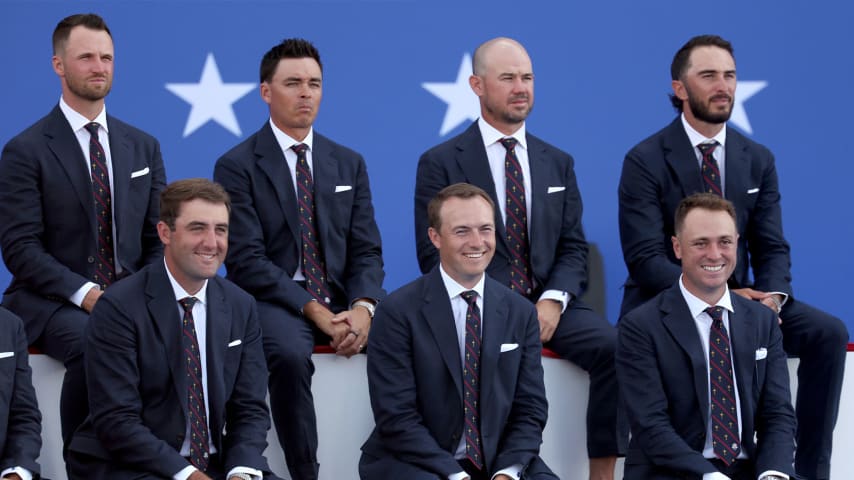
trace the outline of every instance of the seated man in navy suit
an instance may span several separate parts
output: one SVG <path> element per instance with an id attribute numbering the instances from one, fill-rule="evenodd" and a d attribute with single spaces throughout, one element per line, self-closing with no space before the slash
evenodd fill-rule
<path id="1" fill-rule="evenodd" d="M 799 357 L 797 405 L 797 440 L 796 469 L 800 475 L 820 480 L 829 478 L 833 432 L 837 417 L 844 373 L 848 332 L 840 319 L 808 304 L 793 294 L 790 249 L 784 236 L 780 193 L 774 156 L 768 149 L 727 126 L 733 108 L 737 82 L 732 44 L 716 35 L 702 35 L 691 39 L 675 55 L 671 65 L 672 89 L 671 102 L 679 114 L 669 125 L 632 148 L 626 156 L 619 185 L 619 222 L 622 248 L 629 275 L 625 285 L 622 310 L 625 314 L 673 284 L 680 274 L 679 263 L 670 247 L 675 209 L 681 199 L 695 192 L 712 191 L 733 203 L 737 213 L 737 231 L 739 235 L 738 263 L 728 281 L 732 292 L 765 305 L 781 319 L 784 349 L 790 355 Z"/>
<path id="2" fill-rule="evenodd" d="M 789 388 L 789 378 L 782 337 L 775 315 L 770 309 L 732 293 L 726 284 L 736 267 L 738 238 L 735 209 L 731 203 L 714 194 L 702 193 L 686 197 L 677 207 L 672 245 L 676 258 L 681 260 L 681 278 L 672 286 L 626 316 L 620 321 L 617 354 L 617 374 L 621 391 L 625 394 L 632 434 L 624 468 L 626 480 L 694 479 L 699 480 L 774 480 L 794 478 L 793 460 L 795 423 Z"/>
<path id="3" fill-rule="evenodd" d="M 488 194 L 474 185 L 459 183 L 441 190 L 428 206 L 430 239 L 439 253 L 439 264 L 425 275 L 391 294 L 378 308 L 368 356 L 368 378 L 376 428 L 362 448 L 360 475 L 363 480 L 405 479 L 409 480 L 557 479 L 538 456 L 547 412 L 536 310 L 530 302 L 485 274 L 495 248 L 494 205 Z"/>
<path id="4" fill-rule="evenodd" d="M 226 255 L 229 224 L 230 200 L 222 187 L 206 179 L 188 179 L 171 183 L 162 193 L 157 231 L 164 246 L 164 259 L 113 285 L 101 298 L 92 313 L 86 332 L 85 352 L 90 415 L 72 439 L 69 458 L 70 478 L 83 480 L 154 479 L 197 480 L 258 480 L 272 477 L 263 454 L 270 422 L 266 401 L 265 372 L 261 332 L 254 299 L 239 288 L 216 274 Z"/>
<path id="5" fill-rule="evenodd" d="M 41 450 L 41 417 L 31 379 L 31 370 L 28 363 L 27 338 L 21 320 L 7 310 L 0 307 L 0 479 L 29 480 L 39 477 L 39 466 L 36 462 Z"/>

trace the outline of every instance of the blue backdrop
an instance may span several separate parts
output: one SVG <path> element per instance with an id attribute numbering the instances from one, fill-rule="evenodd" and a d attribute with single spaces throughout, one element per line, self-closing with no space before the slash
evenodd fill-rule
<path id="1" fill-rule="evenodd" d="M 0 145 L 41 117 L 57 103 L 61 89 L 51 66 L 51 32 L 60 18 L 73 13 L 93 11 L 103 15 L 113 31 L 116 53 L 114 89 L 106 101 L 109 112 L 153 134 L 161 143 L 169 180 L 195 176 L 210 177 L 216 158 L 267 121 L 267 108 L 258 95 L 258 66 L 263 52 L 286 36 L 303 36 L 319 47 L 324 65 L 324 97 L 315 129 L 363 153 L 368 164 L 378 221 L 384 239 L 387 289 L 393 289 L 417 276 L 412 214 L 415 167 L 421 152 L 461 131 L 477 113 L 475 99 L 464 83 L 467 57 L 481 41 L 499 35 L 512 36 L 526 45 L 534 64 L 537 103 L 528 121 L 530 131 L 573 154 L 585 206 L 584 223 L 588 239 L 598 245 L 604 258 L 608 319 L 616 321 L 625 271 L 618 239 L 616 190 L 623 156 L 631 146 L 671 121 L 669 64 L 676 49 L 694 34 L 717 33 L 734 42 L 744 113 L 731 123 L 776 152 L 782 192 L 786 235 L 791 244 L 795 295 L 842 317 L 854 332 L 854 309 L 846 279 L 854 264 L 845 247 L 854 234 L 851 223 L 851 129 L 854 28 L 854 7 L 842 2 L 721 1 L 717 2 L 652 1 L 546 2 L 400 0 L 138 1 L 89 2 L 0 0 Z M 0 285 L 8 284 L 9 274 L 2 270 Z"/>

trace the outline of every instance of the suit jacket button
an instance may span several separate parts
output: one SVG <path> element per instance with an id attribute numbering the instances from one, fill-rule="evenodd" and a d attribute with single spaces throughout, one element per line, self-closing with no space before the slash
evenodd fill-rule
<path id="1" fill-rule="evenodd" d="M 95 260 L 93 256 L 89 256 L 87 259 L 88 263 L 93 264 Z"/>

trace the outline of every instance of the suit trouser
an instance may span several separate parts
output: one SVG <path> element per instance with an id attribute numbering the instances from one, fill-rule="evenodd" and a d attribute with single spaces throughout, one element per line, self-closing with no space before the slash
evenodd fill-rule
<path id="1" fill-rule="evenodd" d="M 316 329 L 310 320 L 301 317 L 282 307 L 258 301 L 259 318 L 263 335 L 263 345 L 269 373 L 269 391 L 271 412 L 280 444 L 284 452 L 292 480 L 317 480 L 319 465 L 316 456 L 318 443 L 317 424 L 311 385 L 315 368 L 311 357 L 314 349 Z"/>
<path id="2" fill-rule="evenodd" d="M 418 466 L 406 463 L 392 456 L 386 456 L 378 458 L 363 452 L 359 464 L 359 474 L 361 480 L 381 480 L 394 479 L 417 480 L 446 480 L 447 476 L 435 474 Z M 558 480 L 558 478 L 550 469 L 541 458 L 537 456 L 531 462 L 527 469 L 523 472 L 521 480 Z M 491 474 L 485 473 L 486 478 L 491 478 Z M 464 467 L 460 465 L 460 472 L 464 471 Z"/>
<path id="3" fill-rule="evenodd" d="M 623 455 L 628 437 L 628 422 L 624 415 L 618 414 L 618 391 L 614 358 L 617 339 L 617 329 L 606 320 L 581 301 L 576 299 L 570 304 L 562 315 L 552 339 L 545 346 L 588 372 L 590 381 L 587 416 L 587 449 L 590 458 Z"/>
<path id="4" fill-rule="evenodd" d="M 796 414 L 798 423 L 796 436 L 797 446 L 795 463 L 796 473 L 809 479 L 826 479 L 830 477 L 830 466 L 833 432 L 836 423 L 843 380 L 847 345 L 849 337 L 844 323 L 839 319 L 807 304 L 790 298 L 781 311 L 783 342 L 786 353 L 799 358 Z"/>

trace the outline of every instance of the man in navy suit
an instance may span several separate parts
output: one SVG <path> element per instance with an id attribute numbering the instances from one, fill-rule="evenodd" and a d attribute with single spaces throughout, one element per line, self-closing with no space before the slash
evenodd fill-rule
<path id="1" fill-rule="evenodd" d="M 29 480 L 39 477 L 39 466 L 36 462 L 41 450 L 41 417 L 32 383 L 31 372 L 28 362 L 27 338 L 21 320 L 0 306 L 0 478 L 16 480 Z"/>
<path id="2" fill-rule="evenodd" d="M 91 414 L 72 439 L 69 458 L 71 479 L 121 479 L 258 480 L 270 477 L 263 453 L 270 422 L 265 397 L 263 346 L 255 301 L 238 287 L 216 275 L 228 249 L 230 199 L 222 187 L 206 179 L 188 179 L 172 183 L 162 192 L 161 220 L 156 227 L 164 247 L 164 258 L 108 289 L 92 313 L 86 333 L 85 357 Z"/>
<path id="3" fill-rule="evenodd" d="M 783 235 L 780 196 L 774 158 L 769 150 L 727 127 L 736 87 L 736 69 L 731 44 L 718 36 L 704 35 L 691 39 L 675 55 L 671 68 L 674 107 L 681 113 L 671 124 L 634 147 L 626 156 L 619 187 L 619 220 L 622 248 L 629 275 L 625 285 L 622 315 L 676 283 L 680 273 L 679 261 L 669 247 L 674 230 L 673 215 L 681 199 L 695 192 L 713 191 L 732 202 L 736 209 L 739 238 L 738 262 L 729 280 L 732 292 L 762 304 L 780 316 L 784 351 L 800 358 L 797 404 L 798 423 L 796 468 L 798 473 L 811 479 L 829 478 L 832 438 L 839 406 L 848 336 L 845 326 L 839 319 L 807 304 L 794 296 L 791 281 L 789 246 Z"/>
<path id="4" fill-rule="evenodd" d="M 13 278 L 3 298 L 3 305 L 23 319 L 29 342 L 65 365 L 67 371 L 62 389 L 61 416 L 63 437 L 65 442 L 86 416 L 85 382 L 80 348 L 88 314 L 106 287 L 116 279 L 133 272 L 162 254 L 155 227 L 158 216 L 158 196 L 165 183 L 165 172 L 157 140 L 107 114 L 104 99 L 110 90 L 113 76 L 114 49 L 111 34 L 103 19 L 95 14 L 77 14 L 61 20 L 53 33 L 53 67 L 61 82 L 62 94 L 57 108 L 6 144 L 0 158 L 0 243 L 4 261 Z"/>
<path id="5" fill-rule="evenodd" d="M 322 97 L 322 68 L 317 48 L 303 39 L 287 39 L 266 53 L 260 65 L 260 96 L 270 107 L 270 119 L 260 130 L 217 160 L 213 177 L 225 187 L 233 201 L 231 252 L 226 260 L 228 277 L 256 298 L 263 331 L 273 418 L 293 480 L 314 480 L 318 478 L 316 420 L 310 382 L 314 369 L 311 357 L 315 341 L 330 344 L 340 355 L 353 356 L 366 346 L 376 303 L 386 294 L 381 286 L 384 277 L 380 235 L 375 220 L 365 162 L 357 153 L 313 131 L 312 126 Z"/>
<path id="6" fill-rule="evenodd" d="M 675 214 L 674 256 L 681 260 L 681 275 L 675 284 L 620 320 L 616 370 L 631 421 L 632 437 L 625 463 L 626 480 L 704 479 L 773 480 L 793 478 L 794 414 L 791 406 L 786 355 L 776 316 L 771 310 L 731 292 L 726 283 L 739 261 L 735 207 L 716 194 L 700 193 L 689 196 L 680 203 Z"/>
<path id="7" fill-rule="evenodd" d="M 494 257 L 487 270 L 491 277 L 521 293 L 536 304 L 543 344 L 589 372 L 591 382 L 587 426 L 591 479 L 613 479 L 616 456 L 623 448 L 617 425 L 617 390 L 613 356 L 617 332 L 605 319 L 579 300 L 587 281 L 587 245 L 582 228 L 582 203 L 573 168 L 572 157 L 525 131 L 525 120 L 533 105 L 533 72 L 530 58 L 518 42 L 504 37 L 485 42 L 475 51 L 470 85 L 480 99 L 481 118 L 460 135 L 427 151 L 419 161 L 416 180 L 415 205 L 415 231 L 419 264 L 424 274 L 438 263 L 438 254 L 428 238 L 427 204 L 442 187 L 459 182 L 468 182 L 485 190 L 496 204 L 495 221 L 498 238 Z"/>
<path id="8" fill-rule="evenodd" d="M 391 294 L 379 307 L 372 336 L 372 347 L 368 355 L 368 378 L 376 428 L 362 448 L 360 475 L 363 480 L 402 478 L 410 480 L 447 479 L 556 479 L 538 456 L 547 414 L 537 316 L 533 305 L 484 273 L 495 251 L 494 205 L 488 194 L 474 185 L 459 183 L 441 190 L 428 206 L 429 238 L 440 254 L 440 263 L 427 274 Z"/>

